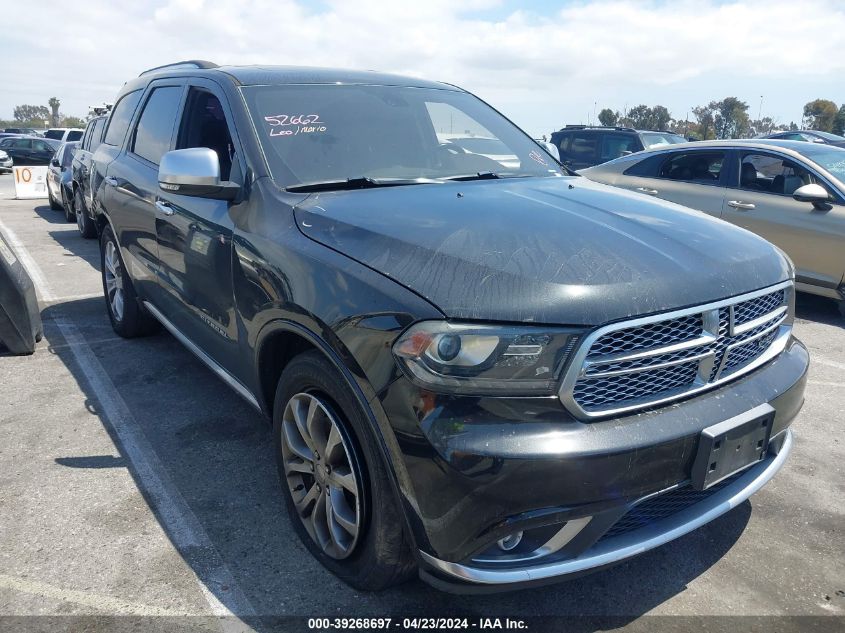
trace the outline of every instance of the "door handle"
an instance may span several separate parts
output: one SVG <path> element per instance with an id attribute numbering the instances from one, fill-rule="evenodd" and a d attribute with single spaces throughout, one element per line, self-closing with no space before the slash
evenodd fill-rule
<path id="1" fill-rule="evenodd" d="M 751 210 L 755 209 L 755 204 L 735 200 L 731 200 L 727 204 L 731 207 L 741 210 Z"/>
<path id="2" fill-rule="evenodd" d="M 635 190 L 644 193 L 648 195 L 656 195 L 659 193 L 658 190 L 645 187 L 639 187 Z"/>
<path id="3" fill-rule="evenodd" d="M 155 205 L 156 209 L 164 215 L 168 216 L 172 216 L 175 212 L 173 208 L 166 202 L 161 200 L 156 200 Z"/>
<path id="4" fill-rule="evenodd" d="M 117 178 L 109 176 L 104 179 L 104 180 L 106 184 L 113 186 L 117 186 L 118 182 Z"/>

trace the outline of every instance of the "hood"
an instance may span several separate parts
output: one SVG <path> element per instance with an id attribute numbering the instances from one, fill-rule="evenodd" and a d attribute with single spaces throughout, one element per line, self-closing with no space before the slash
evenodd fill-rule
<path id="1" fill-rule="evenodd" d="M 551 177 L 431 184 L 313 194 L 295 209 L 298 227 L 309 237 L 393 279 L 424 297 L 450 318 L 577 325 L 594 325 L 617 319 L 678 308 L 733 296 L 789 279 L 792 266 L 773 245 L 747 231 L 690 209 L 574 177 Z"/>

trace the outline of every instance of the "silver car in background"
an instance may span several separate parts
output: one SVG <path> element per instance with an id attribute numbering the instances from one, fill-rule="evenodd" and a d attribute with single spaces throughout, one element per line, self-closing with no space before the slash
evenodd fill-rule
<path id="1" fill-rule="evenodd" d="M 841 311 L 845 314 L 845 150 L 831 145 L 793 141 L 757 139 L 698 142 L 644 151 L 579 171 L 589 179 L 671 201 L 712 215 L 754 232 L 780 247 L 795 262 L 797 289 L 838 300 Z"/>

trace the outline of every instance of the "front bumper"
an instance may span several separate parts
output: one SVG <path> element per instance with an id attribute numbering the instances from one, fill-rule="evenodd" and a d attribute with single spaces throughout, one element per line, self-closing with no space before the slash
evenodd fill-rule
<path id="1" fill-rule="evenodd" d="M 425 566 L 421 572 L 422 578 L 435 586 L 453 591 L 458 591 L 480 585 L 499 590 L 549 582 L 560 578 L 606 567 L 663 545 L 708 523 L 741 504 L 765 485 L 782 467 L 792 449 L 794 433 L 788 428 L 777 438 L 773 438 L 772 443 L 777 452 L 771 451 L 765 460 L 748 469 L 738 478 L 700 502 L 662 520 L 619 536 L 601 540 L 582 554 L 570 559 L 516 569 L 492 569 L 442 561 L 424 552 L 419 553 Z"/>
<path id="2" fill-rule="evenodd" d="M 0 170 L 12 172 L 13 168 L 13 162 L 11 158 L 0 160 Z"/>
<path id="3" fill-rule="evenodd" d="M 421 574 L 428 582 L 463 590 L 474 585 L 503 588 L 512 584 L 540 582 L 606 565 L 671 540 L 727 511 L 762 486 L 782 464 L 792 442 L 788 427 L 802 406 L 809 358 L 806 348 L 793 337 L 779 356 L 752 372 L 705 393 L 655 409 L 616 418 L 584 422 L 569 415 L 557 399 L 445 397 L 420 390 L 403 379 L 397 380 L 378 398 L 396 437 L 398 452 L 393 454 L 408 523 L 419 551 Z M 752 467 L 707 502 L 663 524 L 658 532 L 630 533 L 608 539 L 612 527 L 639 500 L 688 483 L 702 429 L 764 405 L 774 408 L 769 458 Z M 590 518 L 587 525 L 551 555 L 525 561 L 490 563 L 490 550 L 498 540 L 518 531 L 553 529 Z"/>

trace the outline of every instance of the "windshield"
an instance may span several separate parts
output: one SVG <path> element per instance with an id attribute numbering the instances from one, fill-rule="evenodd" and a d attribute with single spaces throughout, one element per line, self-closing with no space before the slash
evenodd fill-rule
<path id="1" fill-rule="evenodd" d="M 643 143 L 646 149 L 659 146 L 682 143 L 687 142 L 685 138 L 679 135 L 669 133 L 649 132 L 641 134 Z"/>
<path id="2" fill-rule="evenodd" d="M 845 149 L 840 149 L 832 146 L 811 144 L 805 149 L 796 150 L 814 162 L 827 171 L 841 182 L 845 183 Z"/>
<path id="3" fill-rule="evenodd" d="M 827 132 L 814 130 L 811 134 L 829 141 L 838 142 L 845 141 L 845 137 L 830 133 Z"/>
<path id="4" fill-rule="evenodd" d="M 387 86 L 322 85 L 249 86 L 242 89 L 273 178 L 282 186 L 363 178 L 383 180 L 439 179 L 493 172 L 501 177 L 518 176 L 560 176 L 563 169 L 535 142 L 491 108 L 468 93 L 449 90 Z M 475 144 L 484 140 L 484 147 Z"/>

